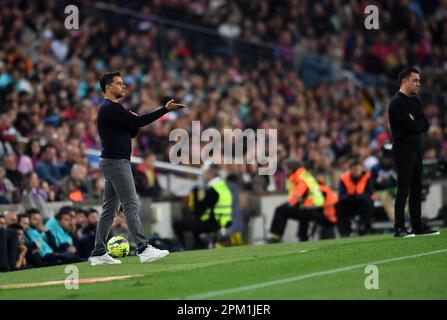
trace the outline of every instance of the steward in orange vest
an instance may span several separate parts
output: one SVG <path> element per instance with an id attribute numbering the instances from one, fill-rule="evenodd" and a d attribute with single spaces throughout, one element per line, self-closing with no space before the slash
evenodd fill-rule
<path id="1" fill-rule="evenodd" d="M 338 195 L 329 187 L 323 184 L 319 184 L 320 190 L 323 194 L 325 199 L 325 201 L 323 205 L 324 215 L 326 219 L 333 223 L 337 223 L 336 207 L 335 209 L 336 204 L 338 201 Z"/>
<path id="2" fill-rule="evenodd" d="M 268 242 L 279 242 L 284 232 L 288 219 L 299 220 L 298 237 L 301 241 L 308 241 L 308 227 L 310 221 L 324 222 L 333 226 L 333 223 L 325 217 L 323 210 L 324 210 L 325 200 L 324 193 L 321 189 L 316 178 L 303 166 L 298 162 L 294 160 L 286 160 L 284 164 L 285 173 L 289 176 L 289 181 L 291 184 L 288 201 L 276 208 L 270 229 L 272 236 Z"/>
<path id="3" fill-rule="evenodd" d="M 374 207 L 373 199 L 374 185 L 373 179 L 371 173 L 363 171 L 363 166 L 360 160 L 356 158 L 349 163 L 349 170 L 343 173 L 340 178 L 339 191 L 339 201 L 337 205 L 337 210 L 338 226 L 341 236 L 349 236 L 351 232 L 351 218 L 359 214 L 361 218 L 361 226 L 359 232 L 361 234 L 366 234 L 371 232 L 371 218 Z"/>

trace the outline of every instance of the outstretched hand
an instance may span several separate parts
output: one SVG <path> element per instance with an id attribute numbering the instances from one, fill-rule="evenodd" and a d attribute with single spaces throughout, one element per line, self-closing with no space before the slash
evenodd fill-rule
<path id="1" fill-rule="evenodd" d="M 173 99 L 169 101 L 168 101 L 165 106 L 169 112 L 170 111 L 186 108 L 186 105 L 175 103 Z"/>

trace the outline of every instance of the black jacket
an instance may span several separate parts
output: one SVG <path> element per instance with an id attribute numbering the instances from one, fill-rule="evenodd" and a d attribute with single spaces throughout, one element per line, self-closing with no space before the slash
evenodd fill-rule
<path id="1" fill-rule="evenodd" d="M 429 127 L 429 123 L 422 110 L 422 105 L 420 101 L 417 97 L 411 97 L 399 92 L 394 95 L 390 101 L 388 111 L 391 132 L 394 146 L 402 145 L 421 146 L 421 134 L 427 131 Z"/>

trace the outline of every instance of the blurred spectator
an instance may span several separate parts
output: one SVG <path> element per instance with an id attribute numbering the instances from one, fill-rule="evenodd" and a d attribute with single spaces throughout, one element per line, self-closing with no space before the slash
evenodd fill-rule
<path id="1" fill-rule="evenodd" d="M 28 249 L 24 242 L 24 230 L 23 226 L 18 223 L 11 224 L 8 228 L 17 230 L 18 242 L 18 249 L 16 261 L 15 266 L 15 270 L 23 269 L 27 267 L 27 261 L 26 257 Z"/>
<path id="2" fill-rule="evenodd" d="M 9 204 L 13 203 L 13 194 L 16 189 L 14 187 L 12 183 L 9 179 L 5 177 L 6 173 L 5 169 L 1 166 L 0 167 L 0 204 Z"/>
<path id="3" fill-rule="evenodd" d="M 339 202 L 337 203 L 336 210 L 337 215 L 339 232 L 342 237 L 349 236 L 351 233 L 351 217 L 360 216 L 359 234 L 361 235 L 371 233 L 371 222 L 374 206 L 373 200 L 374 182 L 370 172 L 364 172 L 362 162 L 357 158 L 350 159 L 349 169 L 341 175 L 338 193 L 339 191 Z"/>
<path id="4" fill-rule="evenodd" d="M 62 177 L 57 166 L 54 164 L 56 159 L 56 148 L 50 144 L 46 144 L 42 149 L 42 157 L 36 165 L 36 169 L 35 170 L 38 175 L 40 179 L 47 181 L 50 185 L 59 186 L 61 181 Z"/>
<path id="5" fill-rule="evenodd" d="M 84 228 L 88 225 L 87 211 L 83 209 L 79 208 L 74 208 L 75 216 L 74 214 L 75 220 L 75 232 L 76 238 L 79 238 L 80 237 L 82 233 Z"/>
<path id="6" fill-rule="evenodd" d="M 129 240 L 128 235 L 130 235 L 127 223 L 125 219 L 124 211 L 122 210 L 121 209 L 115 218 L 112 225 L 111 233 L 110 237 L 121 235 L 125 237 L 125 238 Z"/>
<path id="7" fill-rule="evenodd" d="M 102 200 L 104 192 L 104 179 L 102 176 L 98 176 L 93 178 L 89 180 L 91 182 L 88 184 L 89 192 L 89 198 L 95 200 Z"/>
<path id="8" fill-rule="evenodd" d="M 270 231 L 272 235 L 268 242 L 273 243 L 280 242 L 286 227 L 288 219 L 294 219 L 299 221 L 297 236 L 300 241 L 309 241 L 309 223 L 312 221 L 323 221 L 330 224 L 324 214 L 323 206 L 325 202 L 325 198 L 323 193 L 316 178 L 308 169 L 299 162 L 288 158 L 283 164 L 285 172 L 290 183 L 290 188 L 288 201 L 276 207 L 275 212 L 270 227 Z"/>
<path id="9" fill-rule="evenodd" d="M 10 210 L 6 210 L 4 214 L 6 225 L 7 226 L 14 224 L 18 222 L 18 217 L 16 212 Z"/>
<path id="10" fill-rule="evenodd" d="M 76 250 L 72 236 L 70 234 L 73 230 L 72 231 L 71 220 L 73 215 L 74 217 L 74 212 L 72 207 L 65 206 L 60 208 L 58 212 L 54 217 L 49 219 L 45 225 L 51 235 L 51 239 L 49 242 L 55 252 L 61 253 L 76 254 Z"/>
<path id="11" fill-rule="evenodd" d="M 22 175 L 23 176 L 30 172 L 32 172 L 34 168 L 34 165 L 30 157 L 25 153 L 25 149 L 27 146 L 27 144 L 21 143 L 17 143 L 15 149 L 17 156 L 17 169 Z"/>
<path id="12" fill-rule="evenodd" d="M 72 167 L 70 176 L 63 178 L 61 185 L 61 190 L 65 197 L 73 202 L 81 202 L 85 200 L 88 196 L 88 189 L 86 184 L 87 172 L 87 168 L 80 164 L 76 164 Z"/>
<path id="13" fill-rule="evenodd" d="M 25 258 L 27 263 L 27 267 L 37 266 L 41 264 L 41 259 L 38 252 L 40 247 L 40 243 L 34 242 L 30 242 L 26 241 L 26 232 L 30 225 L 30 213 L 35 211 L 38 212 L 38 210 L 33 209 L 29 209 L 23 214 L 18 215 L 18 222 L 23 229 L 23 244 L 27 247 L 26 254 Z"/>
<path id="14" fill-rule="evenodd" d="M 184 233 L 192 232 L 194 242 L 191 247 L 194 249 L 201 249 L 206 248 L 208 244 L 200 238 L 200 234 L 215 234 L 216 238 L 211 242 L 220 241 L 227 236 L 227 232 L 232 223 L 233 196 L 227 184 L 221 176 L 219 166 L 213 164 L 204 171 L 204 178 L 206 185 L 203 191 L 196 186 L 192 189 L 190 196 L 190 207 L 192 214 L 185 215 L 182 219 L 173 220 L 173 230 L 182 247 L 190 249 Z"/>
<path id="15" fill-rule="evenodd" d="M 18 234 L 17 230 L 12 228 L 8 228 L 6 218 L 2 215 L 0 215 L 0 272 L 3 272 L 16 270 L 16 265 L 19 251 Z"/>
<path id="16" fill-rule="evenodd" d="M 46 204 L 49 200 L 49 196 L 40 186 L 40 181 L 38 175 L 34 172 L 29 173 L 25 176 L 24 181 L 22 196 L 22 204 L 25 209 L 37 208 L 46 218 L 49 214 Z"/>
<path id="17" fill-rule="evenodd" d="M 156 168 L 155 170 L 154 164 L 156 160 L 156 156 L 153 152 L 149 152 L 144 155 L 143 159 L 143 163 L 136 166 L 133 171 L 136 188 L 137 192 L 142 196 L 147 197 L 157 197 L 161 194 L 162 190 L 158 182 Z"/>
<path id="18" fill-rule="evenodd" d="M 38 253 L 37 258 L 33 265 L 34 267 L 49 266 L 70 263 L 79 262 L 79 258 L 74 257 L 72 254 L 56 253 L 51 247 L 48 242 L 48 236 L 51 236 L 47 228 L 44 226 L 42 216 L 38 210 L 30 210 L 30 224 L 28 228 L 25 232 L 25 243 L 33 246 L 37 249 Z"/>
<path id="19" fill-rule="evenodd" d="M 380 201 L 383 206 L 390 221 L 394 221 L 394 201 L 397 189 L 397 177 L 392 157 L 391 144 L 386 144 L 382 148 L 380 159 L 378 164 L 372 167 L 371 171 L 374 183 L 375 192 L 375 196 L 378 201 Z"/>
<path id="20" fill-rule="evenodd" d="M 96 229 L 97 222 L 98 218 L 98 212 L 94 209 L 89 209 L 87 212 L 87 225 L 82 229 L 82 233 L 77 244 L 77 252 L 81 258 L 89 258 L 94 248 Z"/>
<path id="21" fill-rule="evenodd" d="M 23 176 L 21 172 L 17 170 L 17 162 L 16 155 L 14 154 L 8 154 L 4 156 L 3 161 L 3 167 L 5 168 L 6 172 L 6 178 L 7 178 L 11 181 L 15 188 L 17 188 L 19 191 L 22 186 L 23 180 Z"/>
<path id="22" fill-rule="evenodd" d="M 60 196 L 59 198 L 56 194 L 56 187 L 50 187 L 49 183 L 46 181 L 40 181 L 40 186 L 43 192 L 47 195 L 49 203 L 50 202 L 54 202 L 52 201 L 60 200 Z"/>
<path id="23" fill-rule="evenodd" d="M 39 139 L 32 139 L 28 142 L 25 153 L 29 158 L 30 159 L 32 164 L 32 168 L 30 169 L 34 169 L 38 162 L 40 158 L 40 154 L 41 148 L 40 144 Z M 28 170 L 29 166 L 28 165 L 24 168 L 21 169 L 25 171 Z M 19 171 L 20 169 L 20 164 L 19 166 Z"/>

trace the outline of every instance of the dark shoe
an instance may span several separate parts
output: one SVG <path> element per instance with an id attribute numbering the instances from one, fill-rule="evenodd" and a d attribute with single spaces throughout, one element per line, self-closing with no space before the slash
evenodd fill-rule
<path id="1" fill-rule="evenodd" d="M 415 236 L 425 236 L 440 235 L 440 232 L 436 230 L 434 230 L 427 226 L 424 226 L 418 229 L 414 229 L 414 232 Z"/>
<path id="2" fill-rule="evenodd" d="M 402 238 L 415 237 L 415 234 L 408 231 L 407 228 L 399 228 L 395 230 L 394 238 Z"/>
<path id="3" fill-rule="evenodd" d="M 272 237 L 267 240 L 267 243 L 273 244 L 274 243 L 279 243 L 281 241 L 281 237 L 277 235 L 273 235 Z"/>

